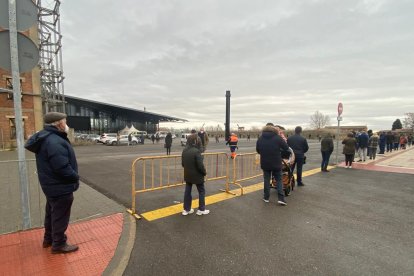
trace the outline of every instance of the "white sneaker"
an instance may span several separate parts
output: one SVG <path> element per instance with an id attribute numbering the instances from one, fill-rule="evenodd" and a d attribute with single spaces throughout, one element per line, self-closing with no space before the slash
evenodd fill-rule
<path id="1" fill-rule="evenodd" d="M 199 210 L 195 213 L 200 216 L 202 215 L 206 215 L 210 213 L 210 211 L 206 209 L 206 210 L 203 211 Z"/>
<path id="2" fill-rule="evenodd" d="M 194 213 L 194 209 L 192 207 L 189 211 L 183 210 L 182 213 L 183 216 L 186 216 L 190 214 Z"/>
<path id="3" fill-rule="evenodd" d="M 263 198 L 263 200 L 265 203 L 269 203 L 269 200 Z"/>
<path id="4" fill-rule="evenodd" d="M 349 166 L 350 169 L 352 169 L 352 166 Z"/>
<path id="5" fill-rule="evenodd" d="M 282 200 L 278 200 L 278 204 L 284 206 L 288 205 L 287 204 L 286 202 Z"/>

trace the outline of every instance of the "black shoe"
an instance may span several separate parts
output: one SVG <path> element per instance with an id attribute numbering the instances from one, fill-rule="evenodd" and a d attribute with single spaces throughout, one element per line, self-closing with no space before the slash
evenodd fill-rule
<path id="1" fill-rule="evenodd" d="M 324 172 L 331 172 L 329 170 L 325 169 Z"/>
<path id="2" fill-rule="evenodd" d="M 48 248 L 48 247 L 52 246 L 52 242 L 48 241 L 43 241 L 42 247 L 44 248 Z"/>
<path id="3" fill-rule="evenodd" d="M 78 250 L 80 248 L 76 245 L 72 245 L 66 244 L 64 246 L 56 249 L 52 248 L 52 254 L 57 254 L 62 253 L 62 254 L 74 252 Z"/>
<path id="4" fill-rule="evenodd" d="M 303 183 L 297 183 L 297 186 L 304 186 L 306 185 L 302 182 Z"/>

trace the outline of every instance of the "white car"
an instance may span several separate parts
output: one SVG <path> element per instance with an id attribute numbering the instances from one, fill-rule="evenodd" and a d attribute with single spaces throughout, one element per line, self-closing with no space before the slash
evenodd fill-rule
<path id="1" fill-rule="evenodd" d="M 116 138 L 117 134 L 118 133 L 103 133 L 100 137 L 98 142 L 104 144 L 106 144 L 106 140 L 110 138 Z"/>
<path id="2" fill-rule="evenodd" d="M 186 145 L 188 136 L 192 134 L 190 133 L 182 133 L 181 136 L 180 142 L 182 146 L 185 146 Z"/>
<path id="3" fill-rule="evenodd" d="M 106 140 L 105 144 L 108 145 L 117 145 L 118 143 L 117 137 L 110 137 L 110 138 Z M 120 135 L 119 144 L 120 145 L 125 144 L 127 145 L 129 141 L 128 139 L 128 135 Z M 137 145 L 140 141 L 137 137 L 133 136 L 131 136 L 131 145 Z"/>

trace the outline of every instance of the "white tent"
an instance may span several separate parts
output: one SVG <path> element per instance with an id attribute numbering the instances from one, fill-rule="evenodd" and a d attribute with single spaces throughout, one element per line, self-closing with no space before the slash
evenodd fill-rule
<path id="1" fill-rule="evenodd" d="M 127 126 L 125 126 L 125 128 L 121 130 L 120 130 L 119 134 L 120 132 L 120 135 L 126 135 L 130 133 L 130 128 Z"/>
<path id="2" fill-rule="evenodd" d="M 138 132 L 140 130 L 136 129 L 132 124 L 130 129 L 129 127 L 128 133 L 134 132 Z"/>

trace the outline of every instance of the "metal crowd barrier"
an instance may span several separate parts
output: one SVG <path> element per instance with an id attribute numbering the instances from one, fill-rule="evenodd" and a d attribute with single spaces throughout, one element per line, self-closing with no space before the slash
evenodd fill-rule
<path id="1" fill-rule="evenodd" d="M 140 218 L 136 211 L 137 202 L 136 201 L 137 194 L 152 191 L 175 187 L 177 187 L 185 184 L 181 159 L 181 155 L 170 155 L 166 156 L 150 156 L 137 158 L 132 162 L 131 171 L 131 189 L 132 202 L 131 209 L 128 209 L 128 212 L 138 218 Z M 228 191 L 229 159 L 227 153 L 221 152 L 216 153 L 203 153 L 204 162 L 207 172 L 206 181 L 226 179 L 226 191 Z"/>
<path id="2" fill-rule="evenodd" d="M 228 184 L 232 184 L 240 187 L 241 192 L 240 196 L 244 194 L 243 186 L 240 183 L 240 182 L 252 179 L 264 175 L 260 167 L 260 155 L 256 153 L 242 153 L 237 155 L 232 161 L 232 177 L 229 177 L 230 181 Z"/>

